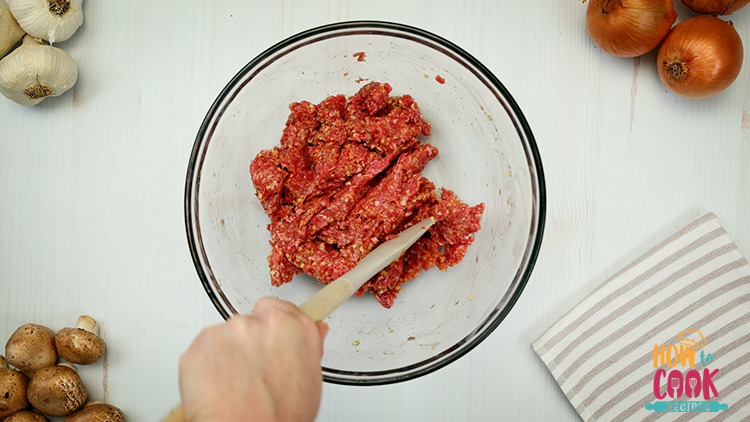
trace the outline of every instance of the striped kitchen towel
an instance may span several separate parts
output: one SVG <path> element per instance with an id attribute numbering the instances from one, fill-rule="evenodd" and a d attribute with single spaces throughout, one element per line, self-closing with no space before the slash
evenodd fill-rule
<path id="1" fill-rule="evenodd" d="M 533 346 L 581 417 L 587 421 L 657 421 L 750 420 L 750 266 L 712 212 L 706 213 L 688 224 L 607 280 L 540 337 Z"/>

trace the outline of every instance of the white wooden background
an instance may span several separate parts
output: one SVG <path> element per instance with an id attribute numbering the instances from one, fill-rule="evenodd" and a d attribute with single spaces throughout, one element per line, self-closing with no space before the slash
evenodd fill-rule
<path id="1" fill-rule="evenodd" d="M 202 327 L 222 321 L 200 284 L 188 251 L 183 218 L 183 197 L 186 168 L 194 138 L 207 109 L 230 78 L 253 57 L 281 39 L 314 26 L 344 20 L 364 19 L 387 20 L 417 26 L 449 39 L 479 59 L 501 79 L 523 109 L 539 144 L 547 182 L 547 225 L 537 266 L 520 300 L 503 324 L 475 350 L 444 369 L 410 382 L 380 387 L 325 386 L 319 421 L 492 421 L 496 420 L 575 421 L 578 417 L 530 346 L 540 334 L 608 276 L 703 211 L 713 211 L 746 256 L 750 256 L 750 75 L 747 63 L 736 83 L 723 94 L 700 102 L 682 99 L 666 91 L 656 75 L 654 51 L 637 60 L 611 57 L 592 44 L 585 27 L 586 5 L 579 0 L 502 1 L 289 1 L 94 1 L 86 0 L 84 25 L 69 41 L 59 44 L 77 60 L 80 76 L 77 85 L 64 95 L 27 109 L 0 97 L 0 344 L 21 324 L 36 321 L 56 330 L 73 323 L 82 312 L 98 318 L 109 349 L 106 361 L 81 370 L 93 398 L 120 406 L 132 422 L 156 420 L 178 402 L 177 359 Z M 750 47 L 750 6 L 731 17 L 746 44 Z M 692 15 L 678 4 L 679 21 Z"/>

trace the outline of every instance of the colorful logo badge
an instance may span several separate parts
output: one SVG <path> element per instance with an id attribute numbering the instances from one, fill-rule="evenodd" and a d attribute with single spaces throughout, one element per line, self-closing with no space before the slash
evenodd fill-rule
<path id="1" fill-rule="evenodd" d="M 653 366 L 656 371 L 654 376 L 653 389 L 655 397 L 658 401 L 644 405 L 646 409 L 658 412 L 715 412 L 728 409 L 728 405 L 710 400 L 719 396 L 719 392 L 713 382 L 713 377 L 719 372 L 718 368 L 712 370 L 706 366 L 713 362 L 716 356 L 704 350 L 707 340 L 699 330 L 685 330 L 677 336 L 678 343 L 667 346 L 663 345 L 654 345 L 653 358 Z M 702 371 L 695 369 L 697 351 Z M 673 368 L 669 372 L 661 367 L 666 366 Z M 666 389 L 662 387 L 663 379 L 666 379 Z"/>

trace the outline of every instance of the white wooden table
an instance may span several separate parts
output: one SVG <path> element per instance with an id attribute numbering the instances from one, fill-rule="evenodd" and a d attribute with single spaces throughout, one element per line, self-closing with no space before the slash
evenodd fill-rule
<path id="1" fill-rule="evenodd" d="M 73 324 L 80 313 L 97 317 L 109 348 L 106 361 L 80 370 L 93 398 L 121 406 L 130 421 L 158 420 L 178 401 L 177 360 L 201 328 L 222 321 L 201 286 L 188 251 L 183 217 L 183 195 L 187 163 L 197 130 L 208 108 L 228 80 L 253 57 L 281 39 L 311 27 L 342 20 L 386 20 L 417 26 L 453 41 L 480 60 L 499 77 L 522 107 L 535 135 L 542 157 L 547 183 L 547 221 L 542 248 L 534 272 L 519 302 L 498 329 L 472 352 L 445 368 L 413 381 L 378 387 L 349 387 L 325 384 L 319 421 L 337 421 L 493 421 L 498 420 L 573 421 L 579 418 L 530 346 L 535 339 L 608 276 L 703 211 L 713 211 L 746 256 L 750 256 L 750 74 L 748 64 L 730 90 L 710 99 L 690 102 L 666 91 L 656 75 L 654 51 L 637 60 L 611 57 L 592 44 L 585 27 L 586 5 L 579 0 L 509 1 L 282 1 L 85 1 L 85 25 L 67 42 L 59 44 L 76 59 L 80 74 L 77 85 L 64 95 L 27 109 L 0 97 L 0 338 L 3 342 L 21 324 L 32 321 L 57 329 Z M 746 44 L 750 46 L 750 7 L 731 17 Z M 679 21 L 691 15 L 678 3 Z"/>

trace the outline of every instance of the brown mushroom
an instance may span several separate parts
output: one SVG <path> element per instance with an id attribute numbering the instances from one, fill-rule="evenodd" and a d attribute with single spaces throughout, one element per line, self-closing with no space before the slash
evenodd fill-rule
<path id="1" fill-rule="evenodd" d="M 29 403 L 26 396 L 28 381 L 27 377 L 20 372 L 6 367 L 6 363 L 4 358 L 0 355 L 0 421 L 12 414 L 29 407 Z"/>
<path id="2" fill-rule="evenodd" d="M 123 412 L 119 408 L 99 401 L 93 401 L 85 404 L 82 409 L 70 415 L 64 419 L 64 422 L 125 422 L 126 420 Z"/>
<path id="3" fill-rule="evenodd" d="M 83 407 L 87 397 L 87 391 L 80 377 L 72 364 L 63 363 L 58 365 L 41 369 L 36 372 L 29 382 L 27 392 L 27 398 L 33 408 L 47 415 L 54 416 L 66 416 Z"/>
<path id="4" fill-rule="evenodd" d="M 41 414 L 30 410 L 22 410 L 24 411 L 17 412 L 4 419 L 3 422 L 50 422 L 48 418 Z"/>
<path id="5" fill-rule="evenodd" d="M 44 326 L 36 324 L 25 324 L 20 327 L 11 335 L 6 344 L 5 349 L 7 363 L 18 369 L 29 377 L 33 376 L 34 372 L 42 368 L 55 365 L 57 358 L 57 353 L 54 340 L 55 334 L 52 330 Z"/>
<path id="6" fill-rule="evenodd" d="M 83 315 L 79 317 L 75 328 L 63 328 L 56 334 L 55 339 L 58 354 L 64 359 L 70 362 L 83 365 L 91 364 L 97 361 L 104 355 L 105 349 L 105 343 L 98 335 L 99 327 L 96 321 L 88 315 Z"/>

